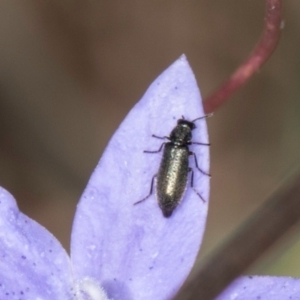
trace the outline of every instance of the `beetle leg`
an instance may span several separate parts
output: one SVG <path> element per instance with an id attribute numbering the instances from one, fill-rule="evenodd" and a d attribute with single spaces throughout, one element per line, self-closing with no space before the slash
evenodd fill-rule
<path id="1" fill-rule="evenodd" d="M 166 143 L 162 143 L 159 149 L 155 151 L 144 150 L 143 152 L 146 153 L 159 153 L 161 151 L 163 147 Z"/>
<path id="2" fill-rule="evenodd" d="M 143 199 L 138 201 L 133 204 L 134 205 L 138 204 L 144 201 L 149 198 L 152 194 L 153 192 L 154 180 L 157 175 L 156 173 L 152 178 L 150 190 L 149 194 L 144 198 Z"/>
<path id="3" fill-rule="evenodd" d="M 152 134 L 152 138 L 153 137 L 160 139 L 169 139 L 170 141 L 170 138 L 168 136 L 160 137 L 156 135 Z"/>
<path id="4" fill-rule="evenodd" d="M 197 158 L 194 152 L 189 152 L 189 155 L 193 155 L 194 156 L 196 168 L 203 174 L 210 177 L 212 176 L 210 174 L 205 172 L 199 168 Z"/>
<path id="5" fill-rule="evenodd" d="M 205 201 L 199 192 L 195 189 L 193 185 L 194 177 L 194 173 L 192 168 L 189 168 L 189 172 L 191 172 L 191 187 L 194 191 L 200 198 L 204 203 Z"/>
<path id="6" fill-rule="evenodd" d="M 195 142 L 191 142 L 191 144 L 193 144 L 205 146 L 209 146 L 212 144 L 208 143 Z"/>

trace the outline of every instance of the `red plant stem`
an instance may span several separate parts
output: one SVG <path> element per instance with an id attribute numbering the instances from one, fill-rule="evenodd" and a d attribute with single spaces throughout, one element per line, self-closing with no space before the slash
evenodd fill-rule
<path id="1" fill-rule="evenodd" d="M 219 89 L 204 101 L 204 109 L 205 113 L 211 113 L 221 106 L 234 92 L 243 86 L 260 67 L 264 64 L 274 51 L 279 40 L 281 31 L 282 11 L 282 0 L 266 0 L 265 24 L 261 38 L 250 56 Z"/>

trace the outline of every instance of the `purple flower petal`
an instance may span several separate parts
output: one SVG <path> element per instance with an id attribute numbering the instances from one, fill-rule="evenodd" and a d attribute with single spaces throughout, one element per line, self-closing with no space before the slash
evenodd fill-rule
<path id="1" fill-rule="evenodd" d="M 20 212 L 13 197 L 6 191 L 0 187 L 0 299 L 19 300 L 31 299 L 56 300 L 69 300 L 73 299 L 72 290 L 71 273 L 70 260 L 66 252 L 55 238 L 44 228 Z"/>
<path id="2" fill-rule="evenodd" d="M 258 276 L 249 276 L 247 277 L 241 277 L 234 281 L 216 300 L 280 300 L 300 299 L 300 279 L 285 277 Z"/>
<path id="3" fill-rule="evenodd" d="M 91 278 L 100 284 L 113 300 L 152 299 L 171 299 L 178 290 L 189 273 L 199 250 L 204 230 L 208 207 L 209 185 L 209 177 L 202 174 L 195 168 L 195 162 L 191 156 L 190 164 L 194 169 L 194 186 L 206 201 L 202 201 L 188 184 L 185 196 L 170 218 L 165 218 L 162 214 L 154 194 L 145 201 L 137 205 L 135 203 L 148 195 L 152 177 L 158 170 L 162 153 L 154 154 L 143 153 L 144 150 L 157 150 L 163 141 L 151 137 L 151 135 L 168 136 L 179 118 L 183 116 L 190 121 L 204 115 L 199 90 L 194 76 L 184 55 L 154 81 L 143 97 L 130 112 L 112 138 L 102 158 L 91 177 L 78 206 L 72 232 L 71 257 L 74 267 L 75 276 L 79 278 Z M 192 145 L 191 148 L 197 156 L 200 168 L 205 171 L 209 172 L 209 146 Z M 200 120 L 195 122 L 197 127 L 193 132 L 193 140 L 199 142 L 208 142 L 206 120 Z"/>

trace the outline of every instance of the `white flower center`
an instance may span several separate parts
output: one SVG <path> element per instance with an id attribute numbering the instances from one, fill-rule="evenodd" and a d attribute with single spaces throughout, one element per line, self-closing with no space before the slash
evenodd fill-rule
<path id="1" fill-rule="evenodd" d="M 105 292 L 101 286 L 93 279 L 87 277 L 77 282 L 76 287 L 76 298 L 79 300 L 113 300 L 108 298 Z"/>

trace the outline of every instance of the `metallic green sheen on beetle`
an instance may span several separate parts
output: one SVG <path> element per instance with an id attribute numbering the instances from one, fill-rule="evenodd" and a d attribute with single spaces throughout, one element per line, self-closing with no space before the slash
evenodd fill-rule
<path id="1" fill-rule="evenodd" d="M 188 149 L 191 144 L 209 146 L 210 144 L 206 143 L 192 142 L 192 132 L 196 127 L 194 122 L 201 119 L 208 117 L 206 114 L 205 116 L 189 121 L 183 117 L 177 121 L 177 124 L 171 132 L 169 136 L 161 137 L 154 135 L 151 136 L 160 139 L 167 139 L 170 141 L 162 143 L 162 144 L 158 150 L 154 151 L 143 151 L 146 153 L 157 153 L 164 149 L 158 173 L 153 176 L 151 183 L 150 194 L 134 204 L 138 204 L 144 201 L 151 196 L 153 191 L 154 181 L 156 177 L 156 191 L 158 202 L 164 216 L 166 217 L 170 217 L 183 198 L 187 185 L 188 177 L 188 173 L 191 172 L 191 181 L 190 179 L 191 186 L 198 196 L 204 201 L 200 193 L 196 191 L 193 185 L 194 174 L 192 168 L 189 167 L 189 156 L 193 155 L 196 167 L 203 175 L 211 176 L 199 168 L 197 158 L 195 154 Z"/>

